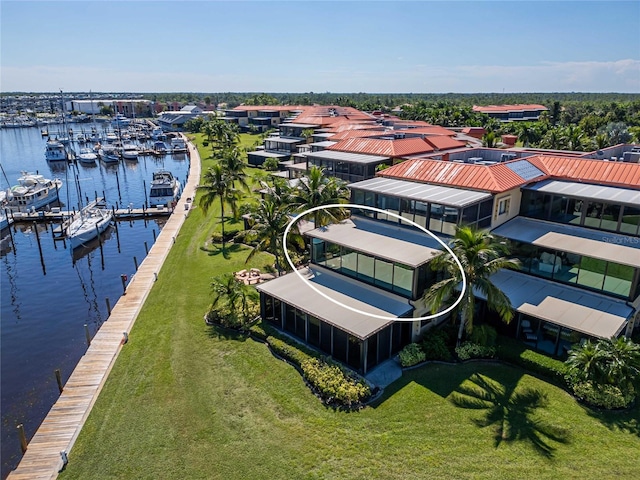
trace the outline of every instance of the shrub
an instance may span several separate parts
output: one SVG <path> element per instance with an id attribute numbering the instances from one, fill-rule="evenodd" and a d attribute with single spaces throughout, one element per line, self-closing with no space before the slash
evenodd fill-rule
<path id="1" fill-rule="evenodd" d="M 423 351 L 427 360 L 450 360 L 452 356 L 447 344 L 448 336 L 446 332 L 440 329 L 436 330 L 433 330 L 426 333 L 421 345 Z"/>
<path id="2" fill-rule="evenodd" d="M 470 336 L 470 341 L 475 344 L 490 347 L 494 346 L 497 337 L 497 333 L 494 327 L 488 325 L 483 324 L 474 327 Z"/>
<path id="3" fill-rule="evenodd" d="M 325 402 L 332 404 L 333 403 L 350 407 L 357 405 L 368 398 L 371 392 L 369 388 L 364 382 L 351 377 L 342 370 L 339 366 L 330 364 L 312 357 L 302 363 L 302 368 L 304 376 Z"/>
<path id="4" fill-rule="evenodd" d="M 466 360 L 474 358 L 493 358 L 496 352 L 495 348 L 481 345 L 470 342 L 464 342 L 458 348 L 457 346 L 455 350 L 460 360 Z"/>
<path id="5" fill-rule="evenodd" d="M 402 349 L 399 354 L 400 362 L 403 367 L 409 367 L 425 361 L 426 357 L 424 352 L 417 343 L 411 343 Z"/>
<path id="6" fill-rule="evenodd" d="M 302 367 L 303 362 L 311 359 L 312 357 L 303 352 L 299 349 L 280 339 L 270 336 L 267 339 L 268 344 L 276 354 L 289 361 L 299 367 Z"/>
<path id="7" fill-rule="evenodd" d="M 267 171 L 274 171 L 278 170 L 279 166 L 279 162 L 276 158 L 270 157 L 264 161 L 263 166 Z"/>
<path id="8" fill-rule="evenodd" d="M 601 385 L 594 384 L 591 382 L 579 382 L 572 385 L 572 389 L 576 397 L 582 401 L 592 406 L 608 409 L 617 409 L 629 407 L 635 398 L 635 391 L 632 387 L 624 393 L 618 386 L 605 384 Z"/>
<path id="9" fill-rule="evenodd" d="M 546 355 L 531 350 L 524 344 L 515 339 L 498 335 L 498 341 L 497 354 L 500 359 L 522 367 L 530 371 L 546 377 L 561 385 L 565 385 L 565 376 L 567 372 L 567 367 L 563 362 Z"/>

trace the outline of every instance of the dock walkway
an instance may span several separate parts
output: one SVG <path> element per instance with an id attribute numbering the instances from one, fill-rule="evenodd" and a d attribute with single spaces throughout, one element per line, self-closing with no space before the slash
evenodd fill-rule
<path id="1" fill-rule="evenodd" d="M 112 310 L 111 315 L 102 325 L 92 340 L 89 348 L 76 367 L 65 385 L 62 393 L 34 435 L 18 467 L 8 475 L 9 480 L 55 479 L 63 465 L 61 452 L 69 454 L 115 362 L 126 337 L 130 331 L 178 234 L 187 216 L 191 200 L 195 198 L 196 189 L 199 182 L 201 165 L 197 149 L 189 142 L 191 162 L 188 181 L 176 208 L 161 231 L 156 241 L 126 289 L 126 295 L 122 296 Z"/>

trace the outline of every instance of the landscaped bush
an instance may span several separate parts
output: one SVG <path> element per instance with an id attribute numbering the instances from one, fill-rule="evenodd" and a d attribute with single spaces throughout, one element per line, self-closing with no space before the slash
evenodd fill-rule
<path id="1" fill-rule="evenodd" d="M 302 368 L 302 363 L 313 358 L 297 348 L 280 339 L 270 336 L 266 338 L 269 345 L 276 354 Z"/>
<path id="2" fill-rule="evenodd" d="M 353 407 L 359 405 L 370 396 L 370 389 L 364 382 L 351 377 L 342 369 L 339 366 L 330 364 L 312 357 L 302 363 L 302 369 L 306 379 L 323 399 L 327 403 L 332 404 L 336 403 L 343 406 Z"/>
<path id="3" fill-rule="evenodd" d="M 561 385 L 565 385 L 565 375 L 567 372 L 567 366 L 561 361 L 540 353 L 531 350 L 524 344 L 515 339 L 499 335 L 497 342 L 497 355 L 499 359 L 509 362 L 546 377 Z"/>
<path id="4" fill-rule="evenodd" d="M 470 342 L 464 342 L 458 347 L 456 347 L 455 351 L 458 356 L 460 360 L 466 360 L 474 358 L 494 358 L 496 351 L 495 347 L 490 347 L 477 344 Z"/>
<path id="5" fill-rule="evenodd" d="M 624 392 L 617 386 L 613 385 L 595 385 L 591 382 L 580 382 L 572 385 L 573 393 L 582 401 L 592 406 L 608 409 L 615 409 L 626 408 L 632 403 L 635 398 L 635 390 L 631 388 Z"/>
<path id="6" fill-rule="evenodd" d="M 448 333 L 441 329 L 431 330 L 425 334 L 424 338 L 421 344 L 421 347 L 425 355 L 426 360 L 451 360 L 452 356 L 451 351 L 447 345 L 448 339 Z"/>
<path id="7" fill-rule="evenodd" d="M 494 347 L 497 336 L 497 333 L 494 327 L 489 325 L 483 324 L 474 327 L 469 339 L 472 343 L 480 345 L 490 347 Z"/>
<path id="8" fill-rule="evenodd" d="M 426 357 L 425 352 L 421 349 L 419 345 L 415 343 L 411 343 L 406 346 L 401 350 L 399 354 L 400 362 L 403 367 L 409 367 L 425 361 Z"/>

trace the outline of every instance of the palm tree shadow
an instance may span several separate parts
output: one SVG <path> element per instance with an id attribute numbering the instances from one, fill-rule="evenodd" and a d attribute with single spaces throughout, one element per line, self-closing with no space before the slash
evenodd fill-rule
<path id="1" fill-rule="evenodd" d="M 588 415 L 598 420 L 609 429 L 613 431 L 623 431 L 640 437 L 640 405 L 636 403 L 635 407 L 622 411 L 602 410 L 591 408 L 585 405 L 581 405 Z"/>
<path id="2" fill-rule="evenodd" d="M 553 443 L 569 444 L 569 432 L 565 429 L 548 423 L 536 417 L 536 411 L 547 406 L 548 402 L 546 395 L 538 390 L 527 388 L 522 388 L 515 392 L 515 386 L 510 388 L 488 377 L 475 373 L 452 394 L 451 400 L 457 407 L 487 411 L 484 416 L 473 421 L 479 428 L 494 426 L 494 445 L 497 449 L 502 442 L 526 441 L 530 443 L 539 454 L 547 458 L 553 458 L 556 448 Z"/>
<path id="3" fill-rule="evenodd" d="M 240 251 L 242 249 L 242 245 L 233 243 L 224 247 L 212 244 L 209 246 L 201 246 L 200 250 L 208 253 L 209 256 L 215 256 L 221 254 L 225 259 L 229 259 L 231 253 Z"/>

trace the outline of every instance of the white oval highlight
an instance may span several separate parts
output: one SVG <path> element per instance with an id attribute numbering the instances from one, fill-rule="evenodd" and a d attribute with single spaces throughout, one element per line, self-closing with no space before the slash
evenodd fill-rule
<path id="1" fill-rule="evenodd" d="M 385 320 L 412 321 L 430 320 L 446 314 L 453 310 L 463 299 L 467 286 L 467 279 L 460 261 L 447 244 L 427 229 L 419 225 L 412 221 L 390 212 L 374 207 L 352 204 L 328 204 L 330 205 L 314 207 L 306 210 L 290 221 L 284 231 L 283 236 L 283 244 L 284 254 L 288 263 L 301 280 L 313 290 L 326 299 L 350 311 L 374 318 Z M 446 251 L 451 255 L 460 270 L 462 277 L 462 289 L 460 294 L 456 301 L 446 309 L 440 312 L 434 314 L 421 317 L 403 318 L 379 315 L 357 309 L 342 303 L 322 292 L 309 282 L 294 265 L 289 256 L 287 246 L 287 236 L 292 226 L 299 220 L 306 215 L 313 212 L 331 208 L 345 208 L 349 209 L 354 208 L 373 211 L 392 216 L 417 228 L 430 236 L 443 246 Z"/>

